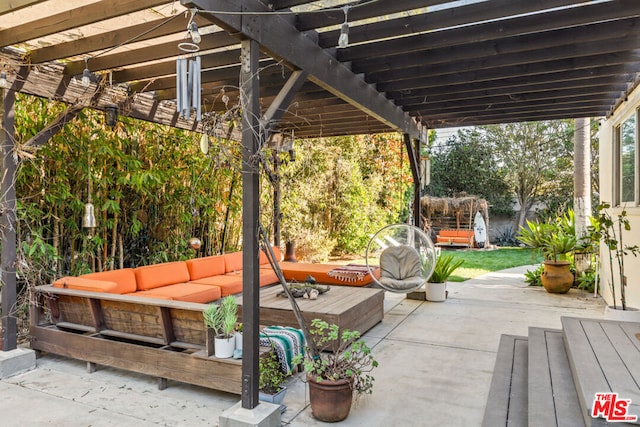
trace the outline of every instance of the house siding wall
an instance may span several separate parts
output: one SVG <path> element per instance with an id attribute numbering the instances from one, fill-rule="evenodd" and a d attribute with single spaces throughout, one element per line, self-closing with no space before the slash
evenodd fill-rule
<path id="1" fill-rule="evenodd" d="M 616 127 L 634 111 L 640 108 L 640 86 L 628 96 L 627 101 L 620 106 L 609 119 L 603 120 L 599 132 L 600 171 L 599 176 L 600 200 L 609 203 L 613 200 L 614 182 L 614 134 Z M 626 298 L 628 307 L 640 308 L 640 259 L 628 254 L 625 258 L 625 274 L 627 278 Z M 630 232 L 623 232 L 623 244 L 628 245 L 640 245 L 640 208 L 637 199 L 636 204 L 627 203 L 625 207 L 631 227 Z M 607 303 L 611 305 L 613 301 L 610 288 L 611 272 L 608 249 L 601 245 L 600 252 L 600 263 L 601 267 L 600 276 L 601 294 Z M 614 207 L 608 211 L 614 220 L 623 209 L 619 207 Z M 619 282 L 617 263 L 615 256 L 613 258 L 614 275 L 617 283 Z M 616 300 L 619 305 L 619 286 L 616 286 Z"/>

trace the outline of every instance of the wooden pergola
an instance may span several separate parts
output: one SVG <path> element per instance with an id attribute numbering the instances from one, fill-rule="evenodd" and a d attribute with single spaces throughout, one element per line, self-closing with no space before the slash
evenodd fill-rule
<path id="1" fill-rule="evenodd" d="M 14 0 L 0 4 L 0 80 L 2 103 L 2 174 L 1 193 L 3 350 L 16 348 L 15 320 L 11 315 L 15 298 L 15 189 L 12 185 L 18 165 L 13 153 L 15 93 L 19 92 L 67 102 L 69 109 L 26 144 L 41 146 L 83 108 L 103 109 L 115 104 L 120 114 L 215 135 L 227 135 L 223 116 L 234 104 L 242 109 L 242 127 L 234 136 L 243 142 L 243 222 L 245 337 L 242 404 L 246 409 L 257 406 L 258 291 L 257 286 L 258 154 L 270 135 L 277 132 L 299 138 L 398 131 L 404 135 L 415 184 L 414 218 L 419 219 L 419 164 L 416 156 L 429 128 L 610 115 L 637 83 L 640 66 L 640 3 L 636 0 L 580 1 L 552 0 L 487 0 L 483 1 L 417 0 L 263 0 L 147 0 Z M 176 110 L 176 58 L 197 56 L 201 56 L 201 120 L 183 118 Z M 201 37 L 196 53 L 185 53 L 177 45 L 192 42 L 187 32 L 195 22 Z"/>

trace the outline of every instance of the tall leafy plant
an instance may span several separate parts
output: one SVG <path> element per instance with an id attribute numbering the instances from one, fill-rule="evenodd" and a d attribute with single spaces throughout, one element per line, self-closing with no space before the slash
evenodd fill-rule
<path id="1" fill-rule="evenodd" d="M 607 210 L 611 207 L 609 203 L 603 202 L 597 206 L 597 214 L 590 229 L 594 240 L 602 242 L 608 251 L 608 257 L 610 273 L 610 280 L 609 284 L 612 295 L 614 308 L 617 308 L 616 285 L 616 277 L 613 258 L 615 257 L 617 266 L 617 275 L 621 307 L 626 311 L 626 294 L 625 290 L 627 282 L 624 266 L 624 260 L 625 256 L 630 254 L 636 257 L 640 251 L 639 245 L 624 245 L 623 240 L 623 230 L 629 232 L 631 228 L 626 209 L 622 209 L 614 219 Z"/>
<path id="2" fill-rule="evenodd" d="M 441 254 L 437 259 L 433 272 L 430 277 L 428 281 L 431 283 L 442 283 L 446 282 L 453 272 L 463 264 L 464 260 L 460 259 L 456 259 L 453 254 Z"/>

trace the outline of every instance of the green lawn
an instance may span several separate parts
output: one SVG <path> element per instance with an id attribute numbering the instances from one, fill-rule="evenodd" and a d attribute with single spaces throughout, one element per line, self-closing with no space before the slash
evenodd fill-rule
<path id="1" fill-rule="evenodd" d="M 536 264 L 542 262 L 542 257 L 535 254 L 534 250 L 530 248 L 505 247 L 492 250 L 442 250 L 444 252 L 453 254 L 457 258 L 464 259 L 464 264 L 456 270 L 449 280 L 455 282 L 461 282 L 477 276 L 491 272 L 524 265 Z M 351 258 L 347 259 L 331 260 L 332 263 L 346 264 L 348 263 L 365 264 L 366 260 L 363 258 Z M 377 259 L 370 259 L 371 264 L 377 264 Z"/>
<path id="2" fill-rule="evenodd" d="M 467 250 L 445 251 L 452 254 L 457 258 L 464 259 L 464 264 L 456 270 L 449 280 L 455 282 L 461 282 L 480 275 L 495 271 L 523 265 L 530 265 L 542 262 L 542 257 L 538 255 L 530 248 L 512 248 L 506 247 L 493 250 Z"/>

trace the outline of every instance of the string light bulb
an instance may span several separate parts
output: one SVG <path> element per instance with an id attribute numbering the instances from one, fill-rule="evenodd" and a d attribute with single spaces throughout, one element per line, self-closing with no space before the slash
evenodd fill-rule
<path id="1" fill-rule="evenodd" d="M 83 74 L 81 82 L 84 87 L 88 87 L 90 84 L 90 72 L 88 68 L 88 59 L 85 59 L 85 69 L 83 70 Z"/>
<path id="2" fill-rule="evenodd" d="M 0 72 L 0 88 L 5 88 L 8 86 L 7 75 L 5 71 L 1 71 L 3 72 Z"/>
<path id="3" fill-rule="evenodd" d="M 338 48 L 346 48 L 349 43 L 349 33 L 348 14 L 349 6 L 345 6 L 343 9 L 345 20 L 341 27 L 340 33 L 338 41 Z"/>
<path id="4" fill-rule="evenodd" d="M 202 39 L 200 34 L 196 23 L 192 21 L 189 26 L 188 29 L 189 34 L 193 42 L 193 43 L 198 44 L 200 43 Z"/>

